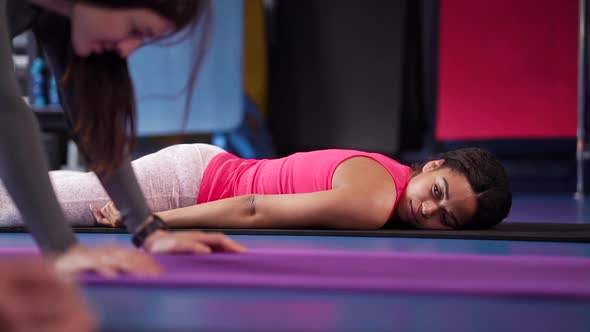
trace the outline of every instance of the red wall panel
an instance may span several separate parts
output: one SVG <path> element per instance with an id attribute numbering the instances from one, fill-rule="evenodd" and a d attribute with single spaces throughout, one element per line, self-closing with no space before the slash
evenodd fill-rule
<path id="1" fill-rule="evenodd" d="M 438 140 L 467 140 L 513 138 L 553 138 L 574 137 L 576 132 L 578 19 L 578 0 L 493 0 L 481 1 L 459 0 L 440 0 L 439 74 L 438 109 L 435 135 Z"/>

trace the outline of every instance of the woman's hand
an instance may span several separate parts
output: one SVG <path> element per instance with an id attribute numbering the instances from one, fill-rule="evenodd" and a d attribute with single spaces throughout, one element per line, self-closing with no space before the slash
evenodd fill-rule
<path id="1" fill-rule="evenodd" d="M 61 255 L 54 258 L 53 263 L 58 273 L 68 276 L 83 272 L 94 272 L 106 277 L 114 277 L 124 273 L 141 276 L 151 276 L 160 274 L 164 269 L 147 253 L 136 249 L 119 246 L 88 247 L 76 245 Z M 189 253 L 206 254 L 215 251 L 238 253 L 246 252 L 245 248 L 221 233 L 208 233 L 196 231 L 186 232 L 171 232 L 159 230 L 149 236 L 144 243 L 144 249 L 150 253 Z"/>
<path id="2" fill-rule="evenodd" d="M 58 273 L 63 274 L 67 276 L 82 272 L 95 272 L 106 277 L 114 277 L 122 273 L 128 273 L 134 275 L 146 276 L 151 275 L 159 275 L 162 271 L 162 267 L 151 257 L 146 253 L 136 249 L 119 246 L 86 247 L 79 245 L 75 245 L 63 254 L 54 258 L 53 262 L 54 266 Z"/>
<path id="3" fill-rule="evenodd" d="M 220 252 L 243 253 L 247 249 L 225 235 L 220 233 L 193 231 L 174 232 L 158 230 L 146 238 L 143 246 L 146 251 L 152 253 L 192 253 L 205 254 L 213 252 Z"/>
<path id="4" fill-rule="evenodd" d="M 92 205 L 88 205 L 96 221 L 99 225 L 111 227 L 115 228 L 124 226 L 121 219 L 121 215 L 115 205 L 113 201 L 109 201 L 104 207 L 99 210 Z"/>
<path id="5" fill-rule="evenodd" d="M 31 261 L 4 261 L 0 263 L 0 331 L 94 331 L 96 326 L 95 321 L 87 305 L 78 291 L 72 284 L 58 277 L 55 273 L 45 262 L 36 259 Z"/>

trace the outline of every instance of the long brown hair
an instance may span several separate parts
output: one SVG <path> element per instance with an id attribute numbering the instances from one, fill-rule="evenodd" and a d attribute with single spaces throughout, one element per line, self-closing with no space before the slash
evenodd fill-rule
<path id="1" fill-rule="evenodd" d="M 136 140 L 136 103 L 134 91 L 126 59 L 122 58 L 115 52 L 106 52 L 99 55 L 92 55 L 84 58 L 73 55 L 67 71 L 62 80 L 61 85 L 67 92 L 67 103 L 69 104 L 76 137 L 80 148 L 89 163 L 90 168 L 99 175 L 107 175 L 120 166 L 134 147 Z M 187 36 L 196 29 L 197 23 L 209 24 L 210 1 L 206 0 L 79 0 L 77 1 L 104 7 L 117 8 L 146 8 L 154 11 L 163 17 L 173 22 L 176 31 L 187 29 Z M 203 54 L 204 44 L 200 43 L 186 87 L 187 99 L 185 114 L 186 120 L 190 99 L 190 95 Z M 200 36 L 198 40 L 206 40 L 206 36 Z M 207 33 L 207 27 L 202 32 Z"/>

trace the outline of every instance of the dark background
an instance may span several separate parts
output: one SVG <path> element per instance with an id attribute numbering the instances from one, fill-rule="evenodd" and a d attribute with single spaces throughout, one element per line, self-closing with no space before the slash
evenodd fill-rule
<path id="1" fill-rule="evenodd" d="M 270 127 L 279 156 L 299 151 L 333 147 L 377 151 L 409 163 L 419 161 L 436 152 L 468 146 L 479 146 L 491 150 L 504 162 L 512 178 L 514 190 L 540 192 L 575 191 L 575 151 L 577 68 L 577 1 L 533 0 L 475 2 L 462 0 L 389 1 L 385 0 L 357 1 L 322 1 L 305 0 L 301 1 L 276 1 L 269 20 L 270 98 Z"/>

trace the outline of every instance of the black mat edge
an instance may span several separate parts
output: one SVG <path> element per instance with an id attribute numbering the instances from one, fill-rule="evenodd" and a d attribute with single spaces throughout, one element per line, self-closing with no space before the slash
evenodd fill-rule
<path id="1" fill-rule="evenodd" d="M 486 230 L 419 230 L 397 229 L 363 230 L 337 230 L 315 229 L 201 229 L 198 230 L 222 232 L 229 235 L 272 235 L 295 236 L 333 236 L 366 237 L 430 238 L 441 239 L 503 240 L 526 241 L 590 243 L 590 224 L 539 223 L 509 222 L 499 225 L 495 228 Z M 97 227 L 74 227 L 75 233 L 98 234 L 122 234 L 127 233 L 125 229 L 119 228 Z M 23 233 L 27 232 L 24 227 L 0 227 L 0 233 Z M 186 229 L 175 229 L 175 231 L 190 230 Z"/>

